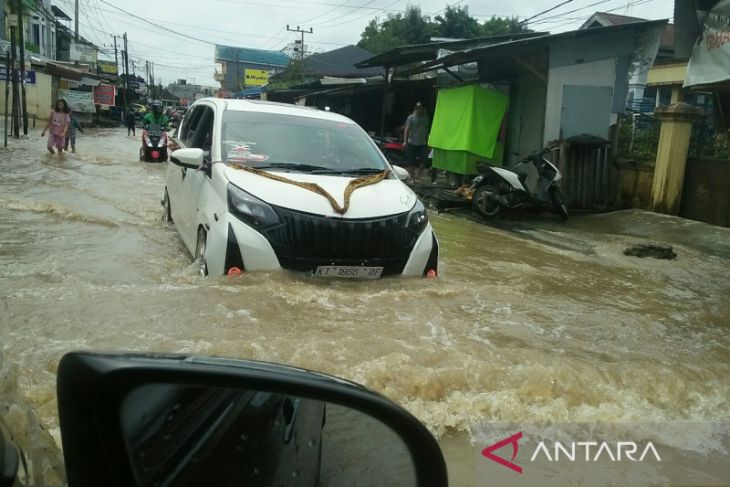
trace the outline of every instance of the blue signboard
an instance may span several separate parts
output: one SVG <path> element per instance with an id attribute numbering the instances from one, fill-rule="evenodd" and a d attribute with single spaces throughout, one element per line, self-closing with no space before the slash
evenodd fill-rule
<path id="1" fill-rule="evenodd" d="M 25 76 L 25 84 L 36 84 L 36 72 L 32 70 L 26 71 Z M 0 81 L 4 81 L 8 78 L 6 68 L 5 66 L 0 66 Z"/>
<path id="2" fill-rule="evenodd" d="M 234 47 L 230 46 L 215 45 L 215 61 L 236 62 L 241 63 L 241 65 L 247 64 L 274 67 L 284 67 L 288 66 L 290 59 L 287 54 L 277 51 L 255 49 Z"/>

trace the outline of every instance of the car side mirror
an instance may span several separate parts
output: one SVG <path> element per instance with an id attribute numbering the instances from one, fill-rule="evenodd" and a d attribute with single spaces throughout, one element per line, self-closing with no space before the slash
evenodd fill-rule
<path id="1" fill-rule="evenodd" d="M 107 485 L 170 485 L 185 486 L 212 485 L 305 486 L 328 485 L 387 485 L 439 487 L 448 485 L 445 461 L 436 440 L 416 418 L 390 400 L 359 385 L 320 373 L 264 362 L 172 355 L 117 355 L 76 352 L 65 355 L 58 366 L 58 396 L 59 416 L 68 483 L 72 487 Z"/>
<path id="2" fill-rule="evenodd" d="M 392 165 L 394 173 L 399 180 L 405 180 L 409 178 L 410 176 L 409 172 L 404 168 L 400 166 L 394 165 Z"/>
<path id="3" fill-rule="evenodd" d="M 186 148 L 173 151 L 170 156 L 173 163 L 180 166 L 190 168 L 197 169 L 202 165 L 204 157 L 204 151 L 199 148 Z"/>

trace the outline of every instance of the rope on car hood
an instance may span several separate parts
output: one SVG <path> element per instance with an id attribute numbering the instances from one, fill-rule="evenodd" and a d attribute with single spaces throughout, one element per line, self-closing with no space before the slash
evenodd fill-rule
<path id="1" fill-rule="evenodd" d="M 246 171 L 259 176 L 300 187 L 321 195 L 326 197 L 334 211 L 343 216 L 348 210 L 352 193 L 359 188 L 375 184 L 383 180 L 390 174 L 390 170 L 385 170 L 379 173 L 360 177 L 350 181 L 344 191 L 344 205 L 340 206 L 333 196 L 323 188 L 315 183 L 297 181 L 262 170 L 253 167 L 236 164 L 230 164 L 230 167 Z"/>

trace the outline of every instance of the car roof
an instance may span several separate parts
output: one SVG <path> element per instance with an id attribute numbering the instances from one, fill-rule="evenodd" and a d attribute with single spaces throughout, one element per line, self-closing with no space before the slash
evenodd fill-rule
<path id="1" fill-rule="evenodd" d="M 355 122 L 344 116 L 332 112 L 324 111 L 311 107 L 307 107 L 290 104 L 256 100 L 234 99 L 205 98 L 197 101 L 187 108 L 191 108 L 199 104 L 206 103 L 212 103 L 218 108 L 223 110 L 238 111 L 243 111 L 298 116 L 338 122 L 355 124 Z"/>

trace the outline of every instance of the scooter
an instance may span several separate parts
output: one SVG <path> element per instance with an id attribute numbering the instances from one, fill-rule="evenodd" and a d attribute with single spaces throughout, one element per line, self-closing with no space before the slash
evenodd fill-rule
<path id="1" fill-rule="evenodd" d="M 161 125 L 150 125 L 142 131 L 142 146 L 140 149 L 140 161 L 149 162 L 160 162 L 167 161 L 168 157 L 168 136 L 166 131 L 162 130 Z"/>
<path id="2" fill-rule="evenodd" d="M 402 165 L 405 160 L 405 154 L 402 143 L 395 138 L 387 137 L 382 138 L 377 136 L 371 137 L 391 164 L 398 165 Z"/>
<path id="3" fill-rule="evenodd" d="M 481 173 L 474 178 L 469 191 L 473 192 L 472 205 L 475 211 L 483 217 L 493 217 L 498 214 L 501 208 L 538 207 L 549 206 L 564 219 L 568 219 L 568 211 L 560 193 L 559 182 L 562 177 L 558 168 L 545 158 L 545 154 L 551 151 L 553 147 L 546 147 L 531 154 L 522 159 L 511 169 L 486 165 L 479 167 Z"/>

